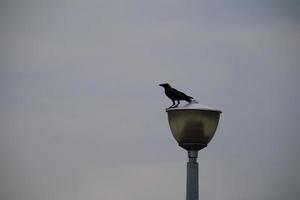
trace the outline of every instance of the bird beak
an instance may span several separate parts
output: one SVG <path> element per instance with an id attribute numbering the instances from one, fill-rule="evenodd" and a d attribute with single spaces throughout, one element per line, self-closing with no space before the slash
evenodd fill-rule
<path id="1" fill-rule="evenodd" d="M 159 86 L 162 86 L 162 84 L 159 84 Z"/>

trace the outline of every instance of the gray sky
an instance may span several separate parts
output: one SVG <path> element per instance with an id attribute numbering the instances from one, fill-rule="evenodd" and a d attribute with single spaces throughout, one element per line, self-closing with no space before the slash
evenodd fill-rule
<path id="1" fill-rule="evenodd" d="M 3 0 L 0 9 L 0 200 L 7 200 L 141 200 L 165 199 L 180 200 L 185 199 L 186 152 L 178 147 L 170 132 L 164 110 L 171 102 L 164 96 L 162 88 L 156 86 L 163 81 L 195 97 L 200 103 L 224 110 L 215 136 L 208 147 L 199 153 L 200 198 L 208 200 L 280 200 L 284 199 L 295 200 L 299 198 L 300 184 L 299 136 L 300 124 L 300 64 L 300 2 L 295 0 L 205 1 L 153 0 L 149 1 L 127 0 L 57 0 L 47 1 L 35 0 L 19 1 L 15 0 L 7 1 Z"/>

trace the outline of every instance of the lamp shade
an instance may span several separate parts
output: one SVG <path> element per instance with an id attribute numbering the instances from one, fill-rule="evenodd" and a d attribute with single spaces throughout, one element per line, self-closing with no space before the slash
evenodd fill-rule
<path id="1" fill-rule="evenodd" d="M 199 150 L 207 146 L 207 145 L 211 140 L 214 135 L 217 128 L 221 112 L 221 111 L 196 103 L 191 103 L 181 107 L 167 109 L 169 125 L 172 133 L 174 137 L 180 146 L 188 150 L 197 149 Z"/>

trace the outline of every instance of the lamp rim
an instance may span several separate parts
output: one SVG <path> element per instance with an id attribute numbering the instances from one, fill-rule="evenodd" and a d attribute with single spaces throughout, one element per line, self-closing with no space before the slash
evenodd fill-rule
<path id="1" fill-rule="evenodd" d="M 168 108 L 167 107 L 166 112 L 175 111 L 184 111 L 188 110 L 201 111 L 216 112 L 221 114 L 222 112 L 221 110 L 213 109 L 197 108 L 199 109 L 191 108 L 182 108 L 178 107 L 180 108 Z"/>
<path id="2" fill-rule="evenodd" d="M 215 112 L 222 113 L 222 111 L 218 109 L 213 108 L 202 104 L 200 104 L 197 102 L 191 102 L 187 104 L 180 107 L 174 107 L 168 108 L 167 107 L 166 112 L 172 111 L 183 110 L 189 110 L 204 111 Z"/>

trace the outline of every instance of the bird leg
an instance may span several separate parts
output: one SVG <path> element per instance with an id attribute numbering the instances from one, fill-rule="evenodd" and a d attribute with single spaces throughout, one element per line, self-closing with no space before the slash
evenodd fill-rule
<path id="1" fill-rule="evenodd" d="M 174 106 L 174 107 L 178 107 L 179 103 L 180 105 L 180 100 L 177 100 L 177 104 L 175 105 Z"/>
<path id="2" fill-rule="evenodd" d="M 175 106 L 175 102 L 176 101 L 172 100 L 173 104 L 168 108 L 173 108 Z"/>

